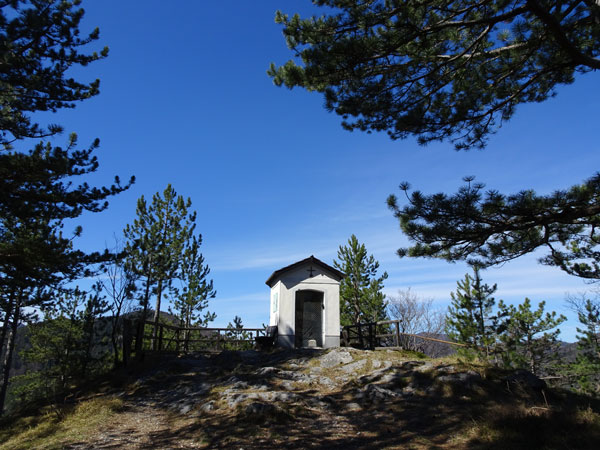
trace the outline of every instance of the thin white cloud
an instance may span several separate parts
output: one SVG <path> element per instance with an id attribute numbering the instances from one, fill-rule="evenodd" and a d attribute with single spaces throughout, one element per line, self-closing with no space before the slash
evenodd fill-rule
<path id="1" fill-rule="evenodd" d="M 354 213 L 348 213 L 347 210 L 340 210 L 333 213 L 326 217 L 326 221 L 334 224 L 354 222 L 368 222 L 374 220 L 390 217 L 393 214 L 385 208 L 374 208 L 369 211 L 359 212 L 353 207 Z"/>
<path id="2" fill-rule="evenodd" d="M 337 248 L 331 249 L 326 246 L 315 246 L 311 247 L 307 246 L 307 250 L 303 250 L 299 248 L 285 249 L 279 252 L 272 250 L 267 253 L 254 249 L 247 249 L 234 255 L 227 255 L 216 258 L 212 257 L 211 269 L 217 271 L 233 271 L 264 268 L 275 270 L 313 255 L 318 258 L 327 259 L 332 256 Z M 283 248 L 278 246 L 275 241 L 271 248 Z"/>
<path id="3" fill-rule="evenodd" d="M 243 304 L 247 304 L 248 302 L 265 301 L 269 302 L 269 290 L 254 293 L 228 297 L 211 299 L 211 304 L 224 304 L 233 303 L 238 305 Z"/>
<path id="4" fill-rule="evenodd" d="M 217 317 L 212 326 L 219 327 L 226 327 L 229 322 L 232 322 L 234 317 L 238 316 L 242 317 L 244 326 L 252 328 L 260 327 L 269 320 L 269 290 L 264 291 L 222 298 L 216 298 L 211 300 L 209 310 L 216 313 Z"/>
<path id="5" fill-rule="evenodd" d="M 259 257 L 247 255 L 248 256 L 241 255 L 222 258 L 211 264 L 214 271 L 234 271 L 252 269 L 277 266 L 299 257 L 298 253 L 293 255 L 261 256 Z"/>
<path id="6" fill-rule="evenodd" d="M 546 298 L 564 298 L 566 292 L 578 292 L 590 287 L 580 279 L 563 273 L 557 268 L 540 265 L 534 258 L 527 258 L 521 261 L 515 261 L 502 267 L 489 269 L 482 272 L 483 281 L 490 285 L 497 284 L 498 289 L 496 294 L 496 298 L 521 298 L 530 297 L 531 299 L 542 300 Z M 449 293 L 456 290 L 456 281 L 463 279 L 465 273 L 470 273 L 469 268 L 462 264 L 440 266 L 439 262 L 429 260 L 429 264 L 424 263 L 414 266 L 399 267 L 389 271 L 390 275 L 386 284 L 386 291 L 392 295 L 395 290 L 410 287 L 420 295 L 437 299 L 449 299 Z"/>

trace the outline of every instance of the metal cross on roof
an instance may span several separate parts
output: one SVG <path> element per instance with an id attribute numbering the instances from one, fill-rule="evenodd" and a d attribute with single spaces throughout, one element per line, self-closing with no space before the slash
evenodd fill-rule
<path id="1" fill-rule="evenodd" d="M 308 272 L 309 270 L 309 277 L 313 277 L 313 272 L 315 271 L 312 267 L 311 265 L 310 269 L 307 269 Z"/>

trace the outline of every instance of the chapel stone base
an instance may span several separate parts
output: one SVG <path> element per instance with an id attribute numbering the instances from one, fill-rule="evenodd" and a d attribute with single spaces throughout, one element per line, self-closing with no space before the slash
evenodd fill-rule
<path id="1" fill-rule="evenodd" d="M 295 335 L 279 335 L 277 342 L 278 346 L 285 348 L 295 348 Z M 334 348 L 340 346 L 340 336 L 329 336 L 325 335 L 324 344 L 322 348 Z"/>

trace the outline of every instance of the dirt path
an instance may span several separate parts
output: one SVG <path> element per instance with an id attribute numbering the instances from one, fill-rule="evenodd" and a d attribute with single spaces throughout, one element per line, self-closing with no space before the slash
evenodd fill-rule
<path id="1" fill-rule="evenodd" d="M 263 449 L 267 448 L 290 449 L 487 449 L 576 448 L 562 445 L 572 439 L 568 430 L 582 425 L 574 425 L 577 415 L 570 411 L 550 422 L 552 415 L 538 389 L 527 385 L 526 378 L 515 384 L 500 375 L 481 374 L 471 368 L 438 361 L 411 359 L 400 352 L 379 351 L 373 352 L 338 349 L 328 352 L 277 352 L 265 355 L 254 352 L 225 352 L 218 356 L 165 360 L 138 374 L 126 387 L 105 392 L 107 400 L 118 398 L 120 407 L 96 429 L 88 428 L 76 443 L 71 436 L 62 448 L 77 449 Z M 28 448 L 26 442 L 9 448 Z M 530 433 L 543 425 L 542 433 Z M 555 405 L 558 399 L 548 398 Z"/>

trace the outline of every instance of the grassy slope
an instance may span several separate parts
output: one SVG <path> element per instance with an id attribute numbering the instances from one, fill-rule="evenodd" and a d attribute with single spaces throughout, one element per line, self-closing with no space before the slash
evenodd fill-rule
<path id="1" fill-rule="evenodd" d="M 97 398 L 80 402 L 75 406 L 64 408 L 60 410 L 48 407 L 36 415 L 20 417 L 3 424 L 0 430 L 0 449 L 7 450 L 33 448 L 58 449 L 63 448 L 66 444 L 84 441 L 89 438 L 95 433 L 95 429 L 114 417 L 123 408 L 123 403 L 120 399 L 109 396 L 102 396 Z"/>
<path id="2" fill-rule="evenodd" d="M 295 394 L 294 401 L 285 403 L 269 402 L 261 413 L 249 412 L 247 401 L 234 408 L 227 407 L 226 393 L 231 390 L 232 375 L 249 383 L 239 391 L 248 394 L 256 393 L 255 383 L 267 384 L 271 391 L 284 392 L 282 378 L 256 375 L 258 366 L 270 366 L 286 373 L 312 374 L 321 365 L 317 354 L 306 356 L 291 355 L 275 360 L 249 364 L 236 359 L 233 354 L 212 360 L 200 370 L 184 361 L 178 361 L 160 372 L 143 373 L 141 378 L 126 387 L 100 394 L 62 411 L 61 416 L 50 411 L 4 423 L 0 429 L 0 449 L 51 448 L 266 448 L 352 448 L 463 449 L 600 449 L 600 406 L 597 401 L 570 393 L 548 390 L 541 391 L 509 384 L 502 380 L 506 373 L 481 366 L 465 365 L 452 358 L 414 361 L 414 356 L 395 352 L 353 352 L 354 362 L 365 358 L 365 365 L 348 375 L 341 366 L 320 369 L 317 374 L 337 382 L 334 387 L 317 383 L 293 383 L 284 390 Z M 392 367 L 386 372 L 395 374 L 394 389 L 404 394 L 391 398 L 358 399 L 358 394 L 368 391 L 369 384 L 384 386 L 378 378 L 371 376 L 382 361 L 391 361 Z M 182 413 L 171 407 L 175 393 L 181 391 L 183 398 L 204 382 L 212 386 L 190 412 Z M 452 373 L 463 373 L 477 371 L 483 377 L 475 383 L 452 382 L 439 377 Z M 201 405 L 210 402 L 215 406 L 213 410 L 202 410 Z"/>

